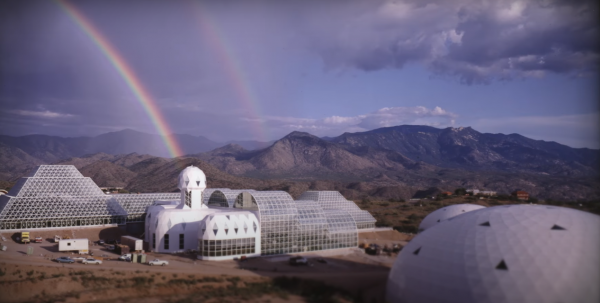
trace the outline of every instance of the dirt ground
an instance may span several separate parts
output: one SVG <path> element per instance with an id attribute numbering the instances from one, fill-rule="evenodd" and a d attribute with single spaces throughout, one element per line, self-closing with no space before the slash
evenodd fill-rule
<path id="1" fill-rule="evenodd" d="M 81 302 L 115 302 L 115 300 L 130 302 L 193 302 L 197 301 L 216 302 L 317 302 L 335 298 L 340 302 L 361 300 L 365 302 L 383 302 L 386 279 L 396 255 L 386 255 L 372 256 L 357 248 L 319 253 L 314 252 L 307 256 L 310 266 L 298 267 L 289 265 L 285 256 L 253 258 L 245 262 L 233 261 L 200 261 L 191 255 L 179 254 L 172 255 L 148 253 L 147 260 L 156 258 L 169 261 L 169 266 L 157 267 L 114 260 L 118 255 L 100 246 L 89 247 L 95 257 L 104 256 L 102 265 L 59 264 L 51 260 L 67 254 L 57 252 L 57 244 L 50 242 L 54 235 L 67 234 L 76 238 L 87 238 L 93 241 L 110 233 L 115 239 L 120 232 L 119 228 L 111 227 L 107 229 L 76 229 L 72 231 L 59 231 L 32 232 L 32 237 L 41 236 L 45 238 L 44 242 L 27 245 L 16 243 L 8 233 L 0 234 L 7 239 L 0 244 L 7 246 L 7 251 L 0 251 L 0 302 L 46 302 L 50 301 Z M 359 233 L 359 240 L 377 244 L 405 243 L 409 236 L 390 230 Z M 25 254 L 29 245 L 35 250 L 32 255 Z M 312 293 L 316 288 L 324 297 L 315 297 Z M 322 258 L 326 263 L 316 261 Z"/>

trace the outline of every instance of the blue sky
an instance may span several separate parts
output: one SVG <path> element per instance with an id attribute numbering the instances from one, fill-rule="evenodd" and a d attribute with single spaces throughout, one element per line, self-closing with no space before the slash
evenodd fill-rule
<path id="1" fill-rule="evenodd" d="M 536 139 L 554 141 L 574 147 L 600 148 L 598 93 L 598 6 L 592 1 L 501 1 L 489 2 L 465 0 L 431 1 L 334 1 L 191 1 L 81 1 L 73 2 L 118 49 L 154 97 L 174 132 L 205 136 L 216 141 L 277 139 L 294 130 L 306 131 L 318 136 L 329 136 L 402 124 L 421 124 L 442 127 L 470 126 L 481 132 L 500 133 L 518 133 Z M 157 133 L 139 104 L 115 71 L 94 45 L 54 2 L 47 1 L 3 1 L 0 8 L 0 101 L 4 110 L 0 114 L 1 134 L 13 135 L 42 134 L 65 136 L 90 136 L 128 128 L 150 133 Z M 209 17 L 221 42 L 216 44 L 202 29 L 198 19 Z M 253 97 L 241 96 L 235 91 L 243 82 Z M 238 73 L 232 78 L 225 65 L 233 65 Z"/>

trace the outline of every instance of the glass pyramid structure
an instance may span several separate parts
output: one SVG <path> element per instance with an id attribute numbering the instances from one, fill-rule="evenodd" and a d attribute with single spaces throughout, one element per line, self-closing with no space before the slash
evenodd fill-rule
<path id="1" fill-rule="evenodd" d="M 103 193 L 91 178 L 85 177 L 72 165 L 39 165 L 26 177 L 22 178 L 13 186 L 8 194 L 0 196 L 0 229 L 46 228 L 51 227 L 82 226 L 121 223 L 125 222 L 128 212 L 114 199 Z"/>

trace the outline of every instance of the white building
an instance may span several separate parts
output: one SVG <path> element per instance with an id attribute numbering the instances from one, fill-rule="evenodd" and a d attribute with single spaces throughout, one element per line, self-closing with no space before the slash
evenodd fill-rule
<path id="1" fill-rule="evenodd" d="M 387 285 L 386 298 L 388 302 L 447 302 L 451 303 L 490 302 L 600 302 L 600 216 L 568 208 L 532 205 L 512 205 L 491 207 L 469 212 L 439 223 L 418 235 L 403 248 L 390 272 Z"/>
<path id="2" fill-rule="evenodd" d="M 492 196 L 496 196 L 497 194 L 497 192 L 496 191 L 492 191 L 475 189 L 467 189 L 466 192 L 471 194 L 473 195 L 477 195 Z"/>
<path id="3" fill-rule="evenodd" d="M 248 257 L 261 255 L 261 239 L 260 224 L 254 213 L 247 211 L 232 211 L 228 212 L 216 213 L 208 216 L 201 222 L 198 235 L 199 242 L 198 259 L 209 260 L 224 260 L 243 255 Z"/>
<path id="4" fill-rule="evenodd" d="M 206 177 L 200 169 L 190 166 L 182 171 L 179 177 L 180 200 L 159 200 L 147 208 L 145 222 L 145 240 L 148 244 L 149 250 L 161 253 L 170 253 L 197 250 L 199 259 L 208 260 L 221 260 L 244 256 L 273 255 L 342 248 L 356 247 L 358 242 L 358 229 L 374 227 L 375 220 L 368 212 L 360 210 L 353 202 L 347 200 L 337 192 L 307 192 L 302 195 L 300 200 L 294 200 L 287 192 L 276 191 L 233 190 L 224 188 L 206 190 Z"/>
<path id="5" fill-rule="evenodd" d="M 90 178 L 84 177 L 73 165 L 42 165 L 37 167 L 26 177 L 19 179 L 8 194 L 0 196 L 0 230 L 7 232 L 28 229 L 117 226 L 133 234 L 144 234 L 146 250 L 162 253 L 172 253 L 193 250 L 198 251 L 198 259 L 219 260 L 241 256 L 274 255 L 354 247 L 358 246 L 358 230 L 373 228 L 376 221 L 371 214 L 358 208 L 354 202 L 346 200 L 338 191 L 309 191 L 302 194 L 299 200 L 295 200 L 285 191 L 234 190 L 225 188 L 206 189 L 206 175 L 196 167 L 188 167 L 180 173 L 178 183 L 179 193 L 159 193 L 106 195 Z"/>

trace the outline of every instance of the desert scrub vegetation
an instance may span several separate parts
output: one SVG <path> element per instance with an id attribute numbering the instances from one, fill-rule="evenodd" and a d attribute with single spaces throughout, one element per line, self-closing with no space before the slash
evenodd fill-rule
<path id="1" fill-rule="evenodd" d="M 154 278 L 153 277 L 147 278 L 149 277 L 145 277 L 141 276 L 143 277 L 133 277 L 130 279 L 133 283 L 133 287 L 140 287 L 155 283 L 154 282 Z"/>
<path id="2" fill-rule="evenodd" d="M 297 278 L 281 277 L 275 278 L 269 281 L 240 283 L 242 280 L 238 277 L 229 277 L 224 280 L 232 283 L 224 287 L 218 287 L 211 285 L 203 285 L 200 291 L 190 294 L 186 298 L 176 301 L 179 303 L 188 303 L 209 300 L 223 301 L 229 299 L 237 301 L 245 301 L 259 298 L 265 295 L 270 295 L 278 297 L 285 300 L 289 298 L 289 295 L 297 295 L 303 297 L 307 302 L 316 303 L 329 303 L 338 302 L 342 298 L 353 301 L 353 298 L 346 292 L 318 281 L 301 279 Z M 186 284 L 199 281 L 203 279 L 188 280 L 178 279 L 176 283 L 182 283 Z"/>

